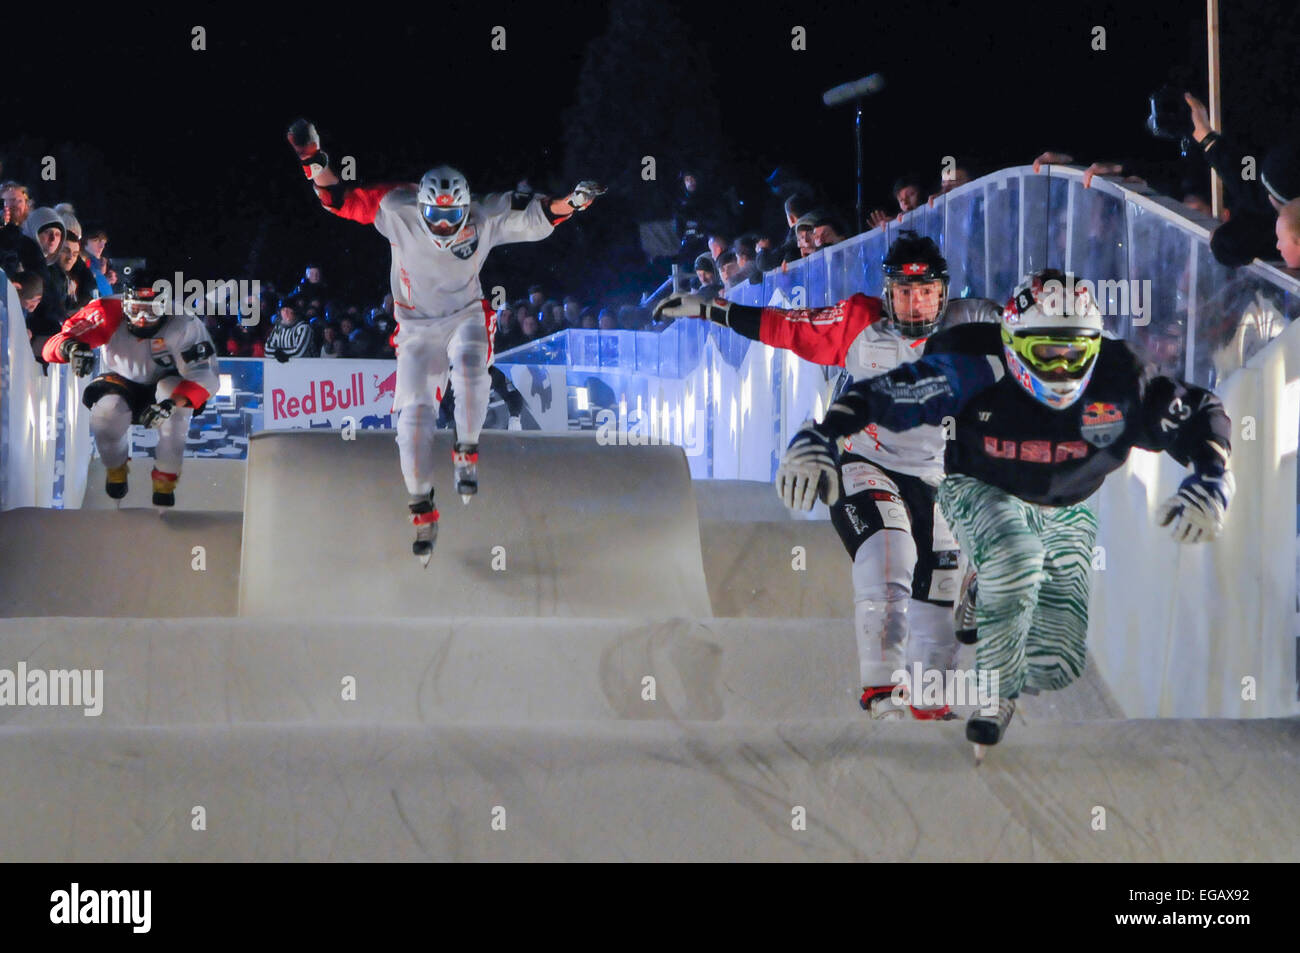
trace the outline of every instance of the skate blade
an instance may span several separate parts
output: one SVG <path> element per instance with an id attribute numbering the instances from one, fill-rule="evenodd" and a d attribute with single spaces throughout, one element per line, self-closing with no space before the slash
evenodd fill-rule
<path id="1" fill-rule="evenodd" d="M 460 496 L 463 505 L 468 505 L 472 498 L 473 494 L 469 494 L 462 493 Z"/>
<path id="2" fill-rule="evenodd" d="M 988 749 L 988 746 L 978 743 L 973 744 L 974 752 L 974 760 L 977 767 L 982 764 Z"/>
<path id="3" fill-rule="evenodd" d="M 427 569 L 431 561 L 432 553 L 431 553 L 421 555 L 417 557 L 422 565 L 422 568 Z"/>

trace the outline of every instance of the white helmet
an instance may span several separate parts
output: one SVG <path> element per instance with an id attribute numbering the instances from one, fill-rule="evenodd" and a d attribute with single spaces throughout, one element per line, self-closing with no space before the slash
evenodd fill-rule
<path id="1" fill-rule="evenodd" d="M 1101 313 L 1086 282 L 1078 282 L 1073 274 L 1049 269 L 1029 274 L 1017 287 L 1002 314 L 1002 338 L 1007 366 L 1019 384 L 1034 397 L 1051 408 L 1061 410 L 1068 408 L 1079 398 L 1091 378 L 1101 347 L 1103 325 Z"/>
<path id="2" fill-rule="evenodd" d="M 446 249 L 454 243 L 467 224 L 469 207 L 471 199 L 467 180 L 459 171 L 449 166 L 443 165 L 430 170 L 421 179 L 418 191 L 419 209 L 434 243 L 440 248 Z"/>

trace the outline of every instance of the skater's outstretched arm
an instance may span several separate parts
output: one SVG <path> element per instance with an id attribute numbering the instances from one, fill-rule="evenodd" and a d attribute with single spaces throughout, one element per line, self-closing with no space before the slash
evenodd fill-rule
<path id="1" fill-rule="evenodd" d="M 705 319 L 726 326 L 746 337 L 774 347 L 790 350 L 806 360 L 822 365 L 843 366 L 852 343 L 862 330 L 882 318 L 880 299 L 859 293 L 830 307 L 803 309 L 760 308 L 731 303 L 721 298 L 710 298 L 695 294 L 673 295 L 660 302 L 654 310 L 655 320 L 680 317 Z"/>
<path id="2" fill-rule="evenodd" d="M 607 189 L 592 181 L 583 181 L 567 196 L 554 199 L 541 195 L 515 192 L 490 194 L 481 200 L 480 205 L 493 227 L 493 245 L 539 241 L 549 236 L 557 224 L 566 220 L 576 212 L 589 208 L 598 196 L 603 195 Z"/>
<path id="3" fill-rule="evenodd" d="M 924 425 L 939 426 L 948 417 L 955 417 L 976 394 L 997 383 L 1005 372 L 1000 360 L 994 356 L 946 353 L 924 357 L 918 361 L 900 366 L 882 375 L 858 381 L 846 388 L 828 410 L 822 422 L 816 425 L 818 432 L 832 440 L 850 436 L 871 424 L 877 424 L 897 433 Z"/>
<path id="4" fill-rule="evenodd" d="M 93 361 L 93 351 L 107 342 L 121 322 L 123 316 L 120 304 L 112 299 L 98 299 L 91 302 L 66 319 L 59 332 L 47 339 L 42 350 L 42 355 L 47 363 L 72 363 L 78 376 L 88 373 Z"/>
<path id="5" fill-rule="evenodd" d="M 380 204 L 385 195 L 399 187 L 416 188 L 413 183 L 386 183 L 368 186 L 357 184 L 344 185 L 336 173 L 330 168 L 328 155 L 321 147 L 319 137 L 314 125 L 304 119 L 298 119 L 289 127 L 287 138 L 299 160 L 303 173 L 312 183 L 319 200 L 327 210 L 341 217 L 364 224 L 374 224 Z"/>

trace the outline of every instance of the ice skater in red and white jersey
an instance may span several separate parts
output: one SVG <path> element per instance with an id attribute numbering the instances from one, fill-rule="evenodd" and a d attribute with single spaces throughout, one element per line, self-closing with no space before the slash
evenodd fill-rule
<path id="1" fill-rule="evenodd" d="M 427 566 L 436 538 L 438 513 L 434 500 L 433 436 L 441 398 L 450 380 L 456 392 L 454 462 L 457 491 L 465 502 L 478 490 L 478 439 L 488 409 L 495 316 L 482 293 L 479 274 L 490 250 L 497 245 L 545 239 L 559 222 L 588 207 L 605 190 L 595 182 L 583 181 L 568 195 L 558 199 L 507 192 L 472 199 L 466 177 L 447 165 L 429 170 L 418 184 L 345 185 L 332 170 L 313 124 L 300 119 L 289 127 L 288 139 L 323 205 L 335 215 L 375 227 L 392 245 L 391 282 L 398 328 L 393 340 L 397 355 L 397 378 L 394 402 L 401 467 L 410 498 L 409 509 L 416 533 L 412 551 Z"/>
<path id="2" fill-rule="evenodd" d="M 98 349 L 104 371 L 86 386 L 82 401 L 90 410 L 90 429 L 107 471 L 106 493 L 120 502 L 127 492 L 130 429 L 133 423 L 159 429 L 152 475 L 154 506 L 173 507 L 191 417 L 220 386 L 215 348 L 202 320 L 174 305 L 171 295 L 130 266 L 123 272 L 124 291 L 119 295 L 94 300 L 68 318 L 43 347 L 43 356 L 49 363 L 70 363 L 78 377 L 92 372 Z"/>

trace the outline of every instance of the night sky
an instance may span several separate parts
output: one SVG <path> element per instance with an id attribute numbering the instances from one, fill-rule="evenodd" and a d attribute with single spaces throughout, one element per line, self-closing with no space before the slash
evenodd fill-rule
<path id="1" fill-rule="evenodd" d="M 145 255 L 152 265 L 198 277 L 258 277 L 291 284 L 309 259 L 321 260 L 336 287 L 370 305 L 387 289 L 387 243 L 371 229 L 334 219 L 318 207 L 284 140 L 284 128 L 298 114 L 314 119 L 331 156 L 354 155 L 361 181 L 412 180 L 441 160 L 460 166 L 477 193 L 508 188 L 526 174 L 539 188 L 564 189 L 584 157 L 566 154 L 566 122 L 572 119 L 589 44 L 604 42 L 612 10 L 645 1 L 510 3 L 483 1 L 400 5 L 301 6 L 273 14 L 173 5 L 62 12 L 40 5 L 38 19 L 6 9 L 0 143 L 5 175 L 30 180 L 42 205 L 71 199 L 86 226 L 106 225 L 112 256 Z M 910 168 L 936 179 L 940 157 L 951 154 L 985 169 L 1029 160 L 1049 145 L 1083 157 L 1172 157 L 1177 149 L 1144 133 L 1147 94 L 1171 77 L 1205 92 L 1205 5 L 1197 0 L 1122 4 L 975 3 L 661 4 L 662 20 L 635 32 L 643 51 L 620 48 L 619 58 L 670 62 L 673 82 L 713 123 L 664 150 L 711 166 L 757 209 L 763 178 L 776 164 L 793 168 L 851 215 L 853 200 L 852 108 L 824 108 L 820 94 L 831 86 L 879 71 L 888 85 L 865 110 L 868 204 L 886 206 L 891 180 Z M 647 269 L 628 249 L 637 217 L 669 200 L 677 169 L 661 167 L 655 184 L 620 176 L 621 193 L 539 247 L 495 253 L 487 279 L 507 282 L 513 297 L 534 280 L 587 298 L 642 286 Z M 1300 5 L 1268 2 L 1222 12 L 1225 126 L 1261 150 L 1298 116 Z M 605 142 L 618 144 L 665 106 L 641 78 L 631 84 L 607 63 L 600 83 L 587 83 L 584 100 L 616 105 Z M 45 153 L 59 157 L 58 182 L 42 183 L 33 172 Z M 197 23 L 207 29 L 207 51 L 191 51 L 189 30 Z M 807 27 L 808 51 L 791 50 L 792 26 Z M 490 50 L 491 29 L 506 26 L 507 51 Z M 1107 30 L 1107 51 L 1091 50 L 1091 30 Z M 636 168 L 640 149 L 630 149 L 626 168 Z"/>

